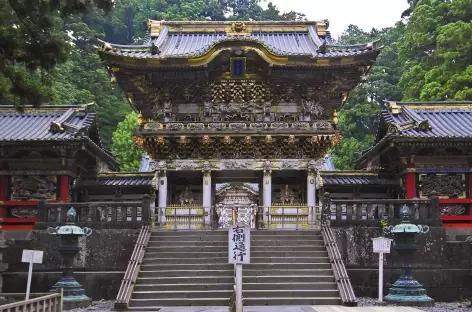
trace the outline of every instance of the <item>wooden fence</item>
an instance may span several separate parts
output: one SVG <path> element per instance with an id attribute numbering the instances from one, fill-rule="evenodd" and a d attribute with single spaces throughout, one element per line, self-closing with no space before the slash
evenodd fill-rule
<path id="1" fill-rule="evenodd" d="M 0 306 L 0 312 L 63 312 L 63 299 L 62 288 L 60 293 L 54 293 L 50 294 L 27 300 L 6 304 Z"/>
<path id="2" fill-rule="evenodd" d="M 326 193 L 323 198 L 323 217 L 330 221 L 331 225 L 336 226 L 350 226 L 355 225 L 378 226 L 380 221 L 384 220 L 390 224 L 396 224 L 401 222 L 400 210 L 406 204 L 410 209 L 410 219 L 413 223 L 418 222 L 429 225 L 441 225 L 440 214 L 439 199 L 435 194 L 427 199 L 355 199 L 341 200 L 331 199 L 330 194 Z"/>

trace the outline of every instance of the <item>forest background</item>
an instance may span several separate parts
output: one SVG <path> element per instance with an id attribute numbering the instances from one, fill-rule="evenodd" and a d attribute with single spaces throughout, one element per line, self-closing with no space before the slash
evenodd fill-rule
<path id="1" fill-rule="evenodd" d="M 94 46 L 96 38 L 119 44 L 141 44 L 146 36 L 147 19 L 164 20 L 305 20 L 305 14 L 297 12 L 281 12 L 270 2 L 263 8 L 261 0 L 10 0 L 0 0 L 0 105 L 16 105 L 20 111 L 23 105 L 42 105 L 49 104 L 62 105 L 96 103 L 103 146 L 110 149 L 117 155 L 122 171 L 137 171 L 143 153 L 133 143 L 132 134 L 136 127 L 137 115 L 133 113 L 123 93 L 109 78 Z M 332 152 L 334 162 L 338 169 L 354 169 L 357 153 L 370 147 L 374 141 L 379 112 L 383 107 L 385 100 L 406 101 L 472 100 L 472 0 L 409 0 L 409 7 L 392 27 L 365 31 L 352 24 L 334 41 L 341 44 L 365 43 L 379 40 L 384 47 L 376 64 L 353 92 L 339 115 L 339 124 L 344 139 Z"/>

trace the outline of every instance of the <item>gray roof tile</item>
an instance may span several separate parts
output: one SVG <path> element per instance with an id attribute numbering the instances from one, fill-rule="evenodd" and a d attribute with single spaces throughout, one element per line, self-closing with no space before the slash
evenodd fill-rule
<path id="1" fill-rule="evenodd" d="M 381 118 L 388 124 L 396 125 L 399 131 L 393 135 L 397 136 L 427 138 L 472 138 L 472 102 L 468 103 L 464 102 L 464 106 L 460 107 L 461 103 L 457 103 L 452 105 L 422 105 L 424 106 L 413 103 L 406 104 L 401 106 L 401 112 L 398 114 L 393 114 L 388 110 L 382 111 Z M 429 122 L 430 130 L 422 130 L 418 125 L 424 122 Z M 470 104 L 469 109 L 466 104 Z"/>
<path id="2" fill-rule="evenodd" d="M 212 47 L 221 42 L 240 41 L 251 41 L 261 44 L 269 49 L 275 54 L 282 56 L 307 56 L 324 58 L 350 57 L 369 53 L 374 49 L 374 45 L 369 44 L 351 45 L 353 46 L 330 45 L 325 40 L 320 38 L 312 26 L 309 26 L 307 31 L 279 32 L 255 31 L 246 35 L 229 35 L 224 32 L 169 32 L 165 26 L 158 37 L 151 37 L 144 45 L 121 45 L 109 44 L 113 48 L 106 53 L 120 55 L 136 58 L 145 58 L 160 59 L 172 57 L 177 58 L 194 57 L 202 55 Z M 158 47 L 159 53 L 151 54 L 151 46 Z M 318 52 L 320 46 L 326 44 L 326 49 L 325 53 Z"/>
<path id="3" fill-rule="evenodd" d="M 45 107 L 39 110 L 33 110 L 27 107 L 25 112 L 22 113 L 15 111 L 14 107 L 0 106 L 0 141 L 6 142 L 25 141 L 66 141 L 75 139 L 77 134 L 82 130 L 88 130 L 92 125 L 96 117 L 95 113 L 87 111 L 84 107 L 80 106 L 68 107 Z"/>
<path id="4" fill-rule="evenodd" d="M 364 175 L 366 176 L 358 175 L 352 175 L 347 172 L 344 176 L 342 173 L 334 175 L 326 175 L 322 173 L 323 186 L 341 186 L 345 185 L 354 186 L 360 186 L 364 185 L 375 186 L 396 186 L 399 184 L 396 180 L 381 178 L 375 175 Z"/>
<path id="5" fill-rule="evenodd" d="M 104 174 L 94 178 L 85 178 L 81 179 L 77 182 L 76 187 L 92 186 L 111 187 L 151 187 L 154 176 L 152 175 L 143 175 L 138 173 L 134 174 L 130 173 L 113 173 L 109 174 Z"/>

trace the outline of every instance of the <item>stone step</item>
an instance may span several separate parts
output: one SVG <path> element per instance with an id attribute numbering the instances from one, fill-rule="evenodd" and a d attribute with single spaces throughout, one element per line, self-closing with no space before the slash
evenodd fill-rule
<path id="1" fill-rule="evenodd" d="M 291 234 L 272 236 L 274 235 L 260 235 L 252 236 L 252 231 L 251 234 L 251 240 L 261 241 L 274 240 L 276 236 L 276 240 L 294 240 L 301 241 L 299 240 L 305 241 L 322 240 L 322 236 L 318 235 L 295 235 Z"/>
<path id="2" fill-rule="evenodd" d="M 155 309 L 157 309 L 153 311 L 157 311 L 160 309 L 158 307 L 184 306 L 229 306 L 230 297 L 216 298 L 186 298 L 148 299 L 130 299 L 130 307 L 134 308 L 138 307 L 140 308 L 145 307 Z"/>
<path id="3" fill-rule="evenodd" d="M 196 276 L 230 276 L 234 274 L 233 268 L 229 269 L 223 270 L 172 270 L 152 271 L 148 271 L 140 270 L 138 277 L 186 277 L 190 279 Z"/>
<path id="4" fill-rule="evenodd" d="M 176 241 L 190 240 L 191 241 L 216 241 L 227 242 L 228 238 L 227 233 L 226 235 L 220 236 L 204 235 L 206 236 L 176 236 L 178 235 L 170 236 L 151 236 L 150 240 L 169 241 L 175 242 Z"/>
<path id="5" fill-rule="evenodd" d="M 234 283 L 197 283 L 189 284 L 136 284 L 134 287 L 134 292 L 159 291 L 183 291 L 185 290 L 200 291 L 225 290 L 230 290 L 232 291 Z"/>
<path id="6" fill-rule="evenodd" d="M 141 270 L 144 271 L 179 270 L 233 270 L 235 267 L 231 264 L 225 263 L 216 263 L 206 264 L 202 263 L 198 264 L 192 263 L 183 263 L 178 264 L 174 263 L 160 264 L 162 263 L 152 264 L 146 264 L 141 264 Z M 320 269 L 331 270 L 331 263 L 253 263 L 251 264 L 244 265 L 244 269 L 262 270 L 283 269 L 291 270 L 292 269 Z"/>
<path id="7" fill-rule="evenodd" d="M 192 237 L 201 236 L 221 236 L 228 235 L 228 230 L 179 230 L 175 231 L 169 230 L 151 230 L 151 235 L 152 237 L 157 236 L 188 236 Z"/>
<path id="8" fill-rule="evenodd" d="M 174 232 L 173 231 L 174 235 L 151 235 L 150 240 L 170 241 L 189 240 L 194 241 L 207 240 L 216 241 L 214 240 L 228 241 L 228 234 L 220 235 L 222 234 L 214 235 L 201 235 L 197 234 L 193 235 L 185 235 L 175 234 L 179 232 Z M 322 235 L 295 235 L 291 234 L 281 235 L 273 236 L 275 235 L 251 235 L 251 240 L 257 241 L 278 240 L 298 240 L 307 241 L 318 240 L 322 240 Z"/>
<path id="9" fill-rule="evenodd" d="M 141 271 L 152 271 L 173 270 L 230 270 L 234 270 L 234 265 L 226 263 L 212 264 L 197 264 L 190 262 L 191 263 L 178 264 L 174 263 L 162 264 L 141 264 Z"/>
<path id="10" fill-rule="evenodd" d="M 193 290 L 175 291 L 134 291 L 131 299 L 158 299 L 181 298 L 218 298 L 231 297 L 232 291 L 231 289 L 223 290 L 208 290 L 198 291 L 191 289 Z M 286 297 L 284 298 L 295 297 L 311 298 L 322 297 L 335 297 L 339 296 L 338 290 L 247 290 L 243 288 L 243 298 L 259 298 L 263 297 L 268 298 L 275 298 Z"/>
<path id="11" fill-rule="evenodd" d="M 263 297 L 257 298 L 244 298 L 244 306 L 301 306 L 324 305 L 341 305 L 342 303 L 340 297 L 287 297 L 273 298 Z"/>
<path id="12" fill-rule="evenodd" d="M 178 285 L 183 284 L 187 284 L 190 282 L 198 284 L 217 283 L 234 283 L 234 274 L 224 276 L 215 276 L 211 275 L 205 276 L 195 276 L 191 278 L 186 276 L 182 277 L 146 277 L 138 276 L 136 281 L 136 285 L 140 285 L 163 284 L 173 284 Z"/>
<path id="13" fill-rule="evenodd" d="M 146 256 L 143 260 L 143 264 L 186 264 L 190 263 L 201 264 L 224 264 L 228 263 L 228 254 L 211 257 L 211 252 L 205 256 L 199 257 L 172 257 L 172 254 L 153 253 L 153 254 Z M 315 257 L 257 257 L 251 256 L 251 264 L 266 263 L 330 263 L 329 257 L 325 253 L 325 256 Z"/>
<path id="14" fill-rule="evenodd" d="M 222 289 L 214 290 L 210 290 L 196 291 L 192 289 L 180 291 L 134 291 L 132 295 L 132 299 L 159 299 L 182 298 L 223 298 L 227 297 L 229 299 L 232 293 L 232 287 L 231 289 L 221 290 Z"/>
<path id="15" fill-rule="evenodd" d="M 223 240 L 207 241 L 209 240 L 191 240 L 189 239 L 185 241 L 184 240 L 178 241 L 162 241 L 157 238 L 149 241 L 148 247 L 164 247 L 168 246 L 171 247 L 176 246 L 180 247 L 189 246 L 227 246 L 228 244 L 227 239 Z M 251 240 L 251 245 L 258 248 L 266 246 L 283 246 L 287 247 L 292 246 L 292 247 L 307 246 L 324 246 L 324 240 L 312 240 L 308 241 L 302 240 L 277 240 L 273 239 L 271 240 L 262 241 L 256 240 Z"/>
<path id="16" fill-rule="evenodd" d="M 150 252 L 173 252 L 177 253 L 184 252 L 193 252 L 197 253 L 202 252 L 228 252 L 228 246 L 208 246 L 204 245 L 202 246 L 148 246 L 147 249 Z M 262 246 L 258 247 L 254 246 L 251 246 L 251 253 L 260 252 L 269 252 L 273 251 L 282 252 L 305 252 L 316 251 L 323 252 L 326 250 L 324 246 L 305 246 L 301 247 L 295 246 Z"/>
<path id="17" fill-rule="evenodd" d="M 283 297 L 287 298 L 292 297 L 302 297 L 306 298 L 327 297 L 339 297 L 339 293 L 337 289 L 335 290 L 274 290 L 246 290 L 243 285 L 243 298 L 278 298 Z"/>
<path id="18" fill-rule="evenodd" d="M 228 306 L 230 299 L 226 298 L 170 298 L 166 299 L 130 299 L 130 308 L 136 311 L 138 307 L 141 312 L 145 309 L 148 311 L 152 310 L 157 312 L 161 307 L 182 306 Z M 261 297 L 255 298 L 244 298 L 244 306 L 287 306 L 291 305 L 295 306 L 322 305 L 341 305 L 342 303 L 340 297 L 290 297 L 282 298 Z"/>
<path id="19" fill-rule="evenodd" d="M 206 230 L 184 230 L 172 231 L 155 229 L 151 231 L 151 236 L 177 236 L 175 235 L 184 236 L 207 236 L 212 235 L 216 236 L 221 235 L 228 235 L 228 229 Z M 272 236 L 295 235 L 304 236 L 317 235 L 321 236 L 321 230 L 316 230 L 312 229 L 308 230 L 293 230 L 285 229 L 287 230 L 279 229 L 281 230 L 262 229 L 264 230 L 251 229 L 251 236 L 257 236 L 261 235 L 264 236 L 268 235 Z"/>
<path id="20" fill-rule="evenodd" d="M 195 276 L 230 276 L 234 274 L 234 270 L 232 269 L 215 270 L 209 269 L 211 270 L 160 270 L 148 271 L 140 270 L 138 277 L 186 277 L 191 278 Z M 315 276 L 319 275 L 323 276 L 331 274 L 331 270 L 323 269 L 275 269 L 266 271 L 257 269 L 245 268 L 243 271 L 243 276 L 281 276 L 288 275 L 292 274 L 302 276 Z"/>
<path id="21" fill-rule="evenodd" d="M 175 252 L 165 251 L 161 252 L 157 249 L 149 248 L 145 254 L 145 258 L 154 258 L 158 257 L 167 258 L 187 258 L 192 259 L 197 258 L 224 257 L 228 257 L 228 250 L 220 251 L 187 251 Z M 273 257 L 328 257 L 327 251 L 284 251 L 280 251 L 276 249 L 272 251 L 265 251 L 251 250 L 251 260 L 253 256 L 254 257 L 268 258 Z"/>
<path id="22" fill-rule="evenodd" d="M 211 275 L 207 276 L 196 276 L 189 278 L 188 276 L 178 277 L 138 277 L 136 284 L 139 285 L 164 284 L 188 284 L 189 281 L 199 284 L 216 283 L 234 283 L 234 276 L 233 274 L 225 276 L 215 276 Z M 251 276 L 243 276 L 243 283 L 255 284 L 256 283 L 267 283 L 271 284 L 288 283 L 331 283 L 335 282 L 334 276 L 330 273 L 325 275 L 317 275 L 319 276 L 311 275 L 299 276 L 295 275 L 277 276 L 261 276 L 257 275 Z"/>
<path id="23" fill-rule="evenodd" d="M 215 290 L 232 290 L 234 283 L 194 283 L 192 284 L 136 284 L 133 290 L 137 292 L 156 291 L 177 291 L 190 290 L 194 291 Z M 294 282 L 288 283 L 243 283 L 243 290 L 337 290 L 337 284 L 334 282 L 302 282 L 298 283 Z"/>

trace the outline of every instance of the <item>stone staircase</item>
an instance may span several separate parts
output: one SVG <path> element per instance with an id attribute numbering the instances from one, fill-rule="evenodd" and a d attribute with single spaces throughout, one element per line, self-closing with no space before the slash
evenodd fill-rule
<path id="1" fill-rule="evenodd" d="M 228 306 L 234 283 L 234 270 L 233 265 L 228 264 L 228 255 L 227 230 L 211 231 L 153 231 L 151 236 L 132 295 L 129 306 L 129 310 L 144 311 L 155 310 L 160 307 L 179 306 Z M 341 301 L 326 249 L 319 231 L 282 231 L 268 230 L 262 231 L 252 230 L 251 263 L 243 267 L 243 297 L 245 306 L 266 305 L 312 305 L 341 304 Z"/>

